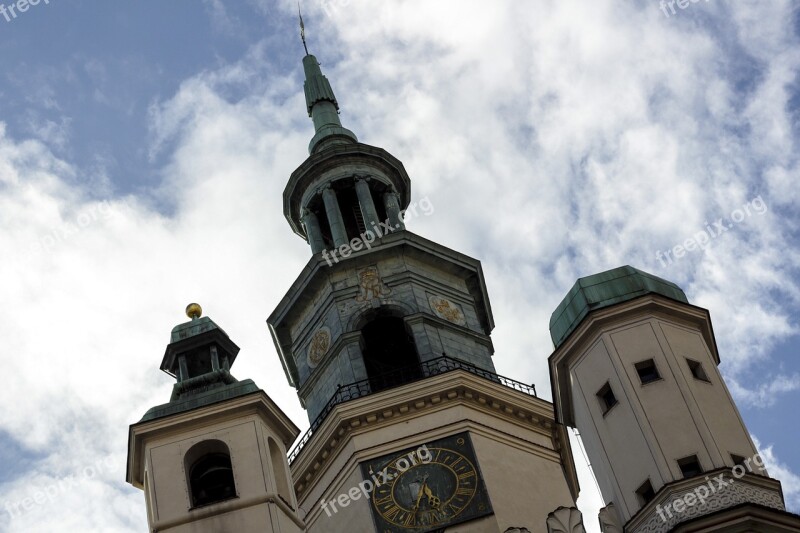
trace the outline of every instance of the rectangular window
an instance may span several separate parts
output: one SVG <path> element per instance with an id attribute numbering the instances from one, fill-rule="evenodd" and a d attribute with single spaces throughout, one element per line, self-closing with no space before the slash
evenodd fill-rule
<path id="1" fill-rule="evenodd" d="M 694 378 L 698 380 L 711 383 L 701 363 L 697 361 L 687 358 L 687 362 L 690 370 Z"/>
<path id="2" fill-rule="evenodd" d="M 741 456 L 735 454 L 731 454 L 731 456 L 734 466 L 739 465 L 740 465 L 744 466 L 745 458 Z"/>
<path id="3" fill-rule="evenodd" d="M 604 415 L 613 407 L 618 403 L 618 402 L 608 382 L 607 382 L 596 394 L 600 401 L 602 409 Z"/>
<path id="4" fill-rule="evenodd" d="M 642 506 L 646 505 L 655 498 L 655 493 L 652 486 L 648 478 L 636 491 L 636 493 Z"/>
<path id="5" fill-rule="evenodd" d="M 649 359 L 635 364 L 635 367 L 640 378 L 642 384 L 650 383 L 661 379 L 660 375 L 653 360 Z"/>
<path id="6" fill-rule="evenodd" d="M 678 464 L 680 468 L 684 478 L 688 478 L 697 476 L 703 473 L 696 455 L 692 455 L 679 460 L 678 459 Z"/>

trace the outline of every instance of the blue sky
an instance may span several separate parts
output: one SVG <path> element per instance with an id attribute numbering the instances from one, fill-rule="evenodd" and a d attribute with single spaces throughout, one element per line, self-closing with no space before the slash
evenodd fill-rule
<path id="1" fill-rule="evenodd" d="M 800 511 L 800 432 L 796 407 L 800 399 L 800 268 L 798 223 L 800 12 L 791 2 L 701 1 L 666 17 L 656 1 L 449 2 L 329 0 L 303 3 L 310 45 L 337 92 L 344 124 L 368 144 L 384 147 L 404 162 L 411 177 L 413 200 L 428 196 L 436 211 L 411 221 L 408 229 L 482 260 L 495 314 L 495 363 L 500 373 L 547 389 L 548 317 L 576 278 L 627 263 L 679 283 L 693 303 L 710 309 L 728 385 L 794 512 Z M 281 194 L 290 173 L 304 160 L 312 129 L 304 107 L 295 3 L 260 0 L 188 0 L 121 2 L 49 0 L 0 23 L 0 269 L 0 329 L 7 380 L 0 397 L 0 531 L 143 531 L 146 521 L 142 494 L 124 484 L 127 425 L 170 396 L 171 380 L 157 370 L 169 333 L 189 301 L 198 301 L 243 349 L 233 374 L 254 379 L 303 428 L 308 423 L 292 389 L 287 385 L 264 322 L 309 257 L 308 246 L 291 232 L 282 215 Z M 683 244 L 720 218 L 730 227 L 703 247 L 667 260 L 657 254 Z M 591 529 L 599 498 L 584 474 L 581 504 Z M 52 495 L 23 512 L 13 506 L 39 492 Z M 87 494 L 105 503 L 87 512 Z"/>

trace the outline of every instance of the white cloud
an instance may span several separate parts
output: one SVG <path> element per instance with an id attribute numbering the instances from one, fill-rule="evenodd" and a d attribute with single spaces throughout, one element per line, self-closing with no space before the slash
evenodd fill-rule
<path id="1" fill-rule="evenodd" d="M 759 439 L 755 436 L 751 435 L 755 445 L 767 469 L 768 474 L 771 478 L 780 480 L 787 511 L 796 513 L 800 511 L 800 477 L 795 470 L 791 468 L 777 458 L 773 450 L 774 444 L 762 445 Z"/>
<path id="2" fill-rule="evenodd" d="M 495 362 L 500 374 L 538 385 L 541 396 L 549 397 L 546 359 L 553 348 L 547 330 L 549 315 L 577 277 L 628 263 L 680 283 L 695 303 L 709 308 L 736 400 L 764 406 L 797 386 L 790 378 L 745 382 L 746 369 L 770 359 L 770 348 L 797 332 L 797 250 L 788 244 L 797 222 L 777 211 L 779 206 L 796 214 L 797 159 L 785 87 L 797 63 L 790 3 L 695 5 L 729 34 L 728 42 L 682 18 L 665 19 L 657 7 L 563 0 L 541 4 L 412 1 L 376 4 L 352 0 L 308 5 L 309 44 L 336 89 L 344 123 L 366 143 L 384 147 L 403 161 L 413 181 L 413 199 L 429 197 L 436 214 L 411 221 L 410 230 L 482 260 L 495 314 Z M 0 491 L 0 527 L 13 532 L 42 527 L 122 531 L 142 530 L 144 498 L 121 482 L 128 424 L 169 397 L 170 379 L 156 370 L 171 327 L 182 320 L 181 308 L 196 299 L 243 349 L 233 374 L 255 379 L 298 424 L 306 418 L 286 382 L 264 322 L 309 257 L 308 247 L 290 231 L 283 218 L 281 193 L 290 173 L 302 162 L 312 130 L 304 109 L 299 68 L 290 74 L 257 43 L 246 58 L 185 80 L 176 94 L 150 108 L 151 155 L 166 158 L 161 186 L 149 196 L 97 199 L 75 181 L 76 168 L 52 154 L 59 138 L 40 134 L 40 140 L 11 139 L 0 128 L 0 228 L 0 276 L 7 281 L 0 310 L 4 369 L 15 378 L 0 390 L 0 405 L 8 405 L 0 426 L 23 448 L 44 458 Z M 769 209 L 738 224 L 710 245 L 664 267 L 655 252 L 671 248 L 761 193 Z M 11 520 L 2 502 L 21 502 L 39 489 L 76 479 L 80 486 Z M 748 81 L 754 88 L 744 98 L 731 74 L 744 54 L 765 74 Z M 74 513 L 85 502 L 87 493 L 112 503 L 87 515 Z M 99 459 L 119 465 L 90 477 L 80 473 Z M 232 25 L 221 2 L 211 1 L 208 8 Z M 93 212 L 98 215 L 78 231 L 64 231 Z M 787 465 L 770 471 L 784 473 L 790 486 L 797 477 Z M 285 15 L 294 17 L 296 6 L 286 4 Z M 585 498 L 598 506 L 584 482 Z M 587 527 L 597 522 L 587 511 Z"/>
<path id="3" fill-rule="evenodd" d="M 750 388 L 742 386 L 738 380 L 729 378 L 727 383 L 731 391 L 739 400 L 744 402 L 749 405 L 760 408 L 768 408 L 775 405 L 783 394 L 800 390 L 800 374 L 795 373 L 790 375 L 774 375 L 768 376 L 766 381 L 758 385 L 757 388 Z"/>

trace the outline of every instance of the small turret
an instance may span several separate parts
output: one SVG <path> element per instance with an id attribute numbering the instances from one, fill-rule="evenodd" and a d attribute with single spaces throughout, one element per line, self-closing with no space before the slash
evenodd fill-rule
<path id="1" fill-rule="evenodd" d="M 306 527 L 297 514 L 297 505 L 286 457 L 286 449 L 300 431 L 252 380 L 238 380 L 229 373 L 240 349 L 210 317 L 202 317 L 202 308 L 193 302 L 185 311 L 192 320 L 174 327 L 160 369 L 176 379 L 169 402 L 150 409 L 138 423 L 131 425 L 129 435 L 127 482 L 144 491 L 148 514 L 149 531 L 235 531 L 243 533 L 301 533 Z M 273 523 L 265 523 L 264 516 L 273 517 Z"/>

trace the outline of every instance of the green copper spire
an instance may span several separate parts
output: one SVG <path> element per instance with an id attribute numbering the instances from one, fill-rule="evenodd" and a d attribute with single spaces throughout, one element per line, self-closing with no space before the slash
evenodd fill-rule
<path id="1" fill-rule="evenodd" d="M 328 79 L 322 73 L 316 57 L 308 53 L 306 45 L 304 28 L 302 17 L 300 17 L 301 31 L 301 36 L 306 53 L 303 62 L 305 77 L 304 89 L 308 114 L 312 118 L 316 132 L 309 145 L 309 153 L 314 153 L 330 145 L 358 142 L 356 135 L 351 131 L 343 127 L 338 114 L 339 106 Z"/>

